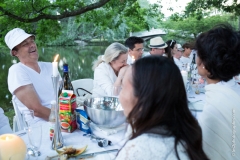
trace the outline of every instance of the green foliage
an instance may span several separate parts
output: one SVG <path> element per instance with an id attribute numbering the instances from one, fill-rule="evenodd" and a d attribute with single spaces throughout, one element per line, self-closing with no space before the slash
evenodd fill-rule
<path id="1" fill-rule="evenodd" d="M 155 5 L 151 5 L 145 0 L 98 0 L 94 1 L 84 0 L 56 0 L 52 2 L 48 0 L 39 0 L 35 1 L 29 0 L 14 0 L 14 4 L 12 0 L 6 0 L 0 3 L 0 43 L 3 43 L 4 35 L 11 29 L 17 27 L 22 28 L 28 32 L 37 35 L 38 44 L 73 45 L 75 39 L 86 40 L 88 41 L 94 38 L 102 38 L 109 41 L 112 41 L 116 39 L 123 39 L 130 34 L 128 33 L 149 29 L 156 26 L 156 22 L 162 19 L 162 15 L 159 10 L 161 6 Z M 91 7 L 95 5 L 95 8 Z"/>
<path id="2" fill-rule="evenodd" d="M 200 18 L 196 15 L 192 17 L 184 18 L 177 14 L 175 14 L 168 20 L 162 24 L 162 27 L 168 29 L 165 29 L 168 34 L 165 37 L 165 39 L 176 39 L 179 43 L 189 41 L 194 41 L 199 34 L 208 30 L 221 23 L 229 23 L 236 27 L 237 26 L 236 17 L 230 14 L 229 14 L 210 16 L 199 19 Z"/>
<path id="3" fill-rule="evenodd" d="M 187 16 L 191 16 L 192 14 L 196 14 L 200 15 L 201 14 L 205 14 L 205 13 L 210 11 L 214 9 L 217 9 L 218 11 L 222 11 L 226 12 L 231 13 L 238 16 L 240 15 L 240 5 L 238 1 L 236 0 L 231 1 L 223 0 L 193 0 L 187 5 L 186 10 L 186 14 Z"/>

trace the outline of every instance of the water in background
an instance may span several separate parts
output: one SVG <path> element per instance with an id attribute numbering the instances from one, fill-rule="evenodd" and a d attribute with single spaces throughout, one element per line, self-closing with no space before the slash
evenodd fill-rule
<path id="1" fill-rule="evenodd" d="M 62 76 L 63 71 L 62 67 L 64 63 L 68 63 L 69 67 L 70 76 L 71 80 L 74 80 L 84 78 L 93 78 L 92 62 L 100 55 L 105 53 L 104 52 L 107 46 L 67 46 L 61 47 L 63 46 L 59 46 L 55 47 L 38 47 L 39 59 L 39 61 L 52 62 L 56 54 L 60 54 L 59 65 L 59 71 Z M 4 49 L 0 51 L 0 66 L 1 64 L 0 73 L 0 99 L 1 99 L 0 103 L 0 107 L 2 107 L 5 112 L 5 116 L 6 114 L 9 118 L 12 125 L 12 117 L 14 116 L 14 112 L 13 107 L 11 101 L 12 96 L 10 92 L 8 90 L 7 80 L 8 70 L 10 66 L 14 63 L 18 63 L 19 62 L 17 58 L 10 56 L 9 52 L 11 52 L 7 49 Z"/>

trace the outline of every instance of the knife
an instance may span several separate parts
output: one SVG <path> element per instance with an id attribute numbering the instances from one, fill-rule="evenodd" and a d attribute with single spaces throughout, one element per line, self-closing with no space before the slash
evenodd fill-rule
<path id="1" fill-rule="evenodd" d="M 84 158 L 89 158 L 97 155 L 102 154 L 113 152 L 117 152 L 119 150 L 117 149 L 112 149 L 114 150 L 109 150 L 98 152 L 91 153 L 87 154 L 80 155 L 75 158 L 81 158 L 79 159 Z"/>

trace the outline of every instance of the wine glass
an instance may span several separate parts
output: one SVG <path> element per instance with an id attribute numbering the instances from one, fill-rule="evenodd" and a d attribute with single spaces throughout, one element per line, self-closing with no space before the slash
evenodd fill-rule
<path id="1" fill-rule="evenodd" d="M 24 130 L 27 130 L 28 127 L 34 123 L 35 123 L 34 118 L 34 111 L 29 109 L 27 110 L 23 110 L 22 113 L 22 118 Z"/>
<path id="2" fill-rule="evenodd" d="M 112 92 L 112 96 L 118 97 L 121 90 L 121 86 L 113 86 Z"/>
<path id="3" fill-rule="evenodd" d="M 199 86 L 199 82 L 195 79 L 193 79 L 193 81 L 191 83 L 191 87 L 194 93 L 196 94 L 200 94 Z"/>
<path id="4" fill-rule="evenodd" d="M 40 150 L 39 152 L 40 145 L 41 147 L 42 135 L 42 124 L 40 123 L 36 123 L 34 124 L 33 124 L 29 126 L 28 127 L 27 131 L 29 140 L 29 144 L 30 143 L 32 147 L 31 148 L 33 152 L 32 156 L 37 157 L 41 155 Z"/>

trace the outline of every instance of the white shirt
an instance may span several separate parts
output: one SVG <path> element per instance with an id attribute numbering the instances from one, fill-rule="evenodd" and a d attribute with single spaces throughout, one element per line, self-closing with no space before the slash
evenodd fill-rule
<path id="1" fill-rule="evenodd" d="M 117 78 L 117 77 L 114 71 L 110 65 L 104 62 L 102 62 L 95 68 L 94 73 L 93 88 L 93 92 L 92 97 L 96 97 L 111 96 L 112 94 L 113 86 Z"/>
<path id="2" fill-rule="evenodd" d="M 181 71 L 182 70 L 183 64 L 180 60 L 174 57 L 173 58 L 175 63 L 178 67 Z"/>
<path id="3" fill-rule="evenodd" d="M 128 141 L 127 142 L 120 151 L 118 155 L 115 160 L 177 160 L 177 159 L 174 148 L 174 137 L 164 137 L 160 135 L 148 133 L 143 134 L 131 140 L 128 140 L 131 134 L 131 129 L 128 125 L 128 129 L 125 136 L 125 141 Z M 178 153 L 181 160 L 187 160 L 189 159 L 184 148 L 179 144 L 177 147 Z"/>
<path id="4" fill-rule="evenodd" d="M 3 109 L 0 107 L 0 135 L 8 133 L 12 133 L 12 130 L 9 124 L 9 120 L 8 117 L 5 116 L 4 113 Z"/>
<path id="5" fill-rule="evenodd" d="M 152 54 L 149 52 L 143 52 L 145 53 L 141 56 L 143 57 L 150 56 Z"/>
<path id="6" fill-rule="evenodd" d="M 51 107 L 50 102 L 55 99 L 55 96 L 51 77 L 52 75 L 52 64 L 48 62 L 38 62 L 38 64 L 40 68 L 40 73 L 37 72 L 31 68 L 19 62 L 19 63 L 13 65 L 9 68 L 8 77 L 8 88 L 10 92 L 14 95 L 14 91 L 18 88 L 25 85 L 32 84 L 33 84 L 34 87 L 42 105 L 49 108 Z M 15 101 L 20 111 L 26 109 L 28 109 L 18 100 L 17 96 L 15 100 Z"/>
<path id="7" fill-rule="evenodd" d="M 133 64 L 134 61 L 132 57 L 128 54 L 127 64 L 129 65 Z"/>
<path id="8" fill-rule="evenodd" d="M 180 61 L 184 64 L 188 64 L 189 63 L 190 65 L 191 61 L 191 58 L 182 56 L 180 59 Z"/>

